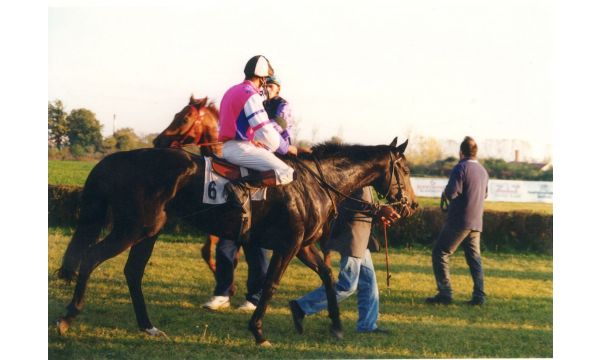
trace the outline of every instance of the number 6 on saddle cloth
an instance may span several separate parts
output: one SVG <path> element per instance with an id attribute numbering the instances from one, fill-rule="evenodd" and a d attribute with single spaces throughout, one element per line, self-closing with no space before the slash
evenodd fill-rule
<path id="1" fill-rule="evenodd" d="M 204 189 L 202 203 L 207 204 L 222 204 L 227 202 L 228 193 L 225 189 L 225 185 L 230 181 L 260 172 L 254 170 L 241 167 L 230 163 L 223 159 L 214 157 L 205 157 Z M 266 200 L 267 188 L 265 187 L 258 189 L 252 189 L 252 201 L 259 201 Z"/>

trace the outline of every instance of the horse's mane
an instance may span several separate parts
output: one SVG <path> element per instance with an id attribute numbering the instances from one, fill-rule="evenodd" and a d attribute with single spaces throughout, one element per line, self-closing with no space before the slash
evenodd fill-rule
<path id="1" fill-rule="evenodd" d="M 354 144 L 345 144 L 334 142 L 323 142 L 312 147 L 313 155 L 314 155 L 321 159 L 330 158 L 350 158 L 356 160 L 367 160 L 372 159 L 372 155 L 375 153 L 380 153 L 384 151 L 389 151 L 390 147 L 387 145 L 380 145 L 374 146 Z M 311 158 L 313 157 L 309 154 L 301 154 L 302 157 Z"/>
<path id="2" fill-rule="evenodd" d="M 205 107 L 217 120 L 219 117 L 219 111 L 216 106 L 214 102 L 215 101 L 210 101 Z"/>

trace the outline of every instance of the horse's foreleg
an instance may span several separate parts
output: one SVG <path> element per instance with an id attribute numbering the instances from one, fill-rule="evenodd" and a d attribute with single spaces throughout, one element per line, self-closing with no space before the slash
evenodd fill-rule
<path id="1" fill-rule="evenodd" d="M 295 255 L 297 251 L 297 248 L 283 254 L 274 251 L 270 262 L 260 300 L 258 305 L 249 322 L 249 329 L 255 337 L 255 340 L 258 345 L 265 346 L 270 346 L 270 344 L 263 335 L 262 326 L 262 322 L 268 306 L 268 302 L 271 300 L 290 261 Z"/>
<path id="2" fill-rule="evenodd" d="M 334 287 L 334 281 L 332 271 L 329 265 L 323 259 L 314 245 L 310 245 L 300 250 L 297 256 L 302 262 L 318 274 L 324 286 L 327 298 L 329 316 L 332 321 L 331 333 L 337 338 L 342 338 L 342 327 L 337 299 Z"/>
<path id="3" fill-rule="evenodd" d="M 332 321 L 331 333 L 337 338 L 342 338 L 342 326 L 340 318 L 339 305 L 338 305 L 336 293 L 334 287 L 334 280 L 331 268 L 331 262 L 330 257 L 331 253 L 327 253 L 325 260 L 325 262 L 321 257 L 318 251 L 314 245 L 310 245 L 310 250 L 317 262 L 318 268 L 318 273 L 325 287 L 328 303 L 328 312 L 329 316 Z"/>
<path id="4" fill-rule="evenodd" d="M 66 315 L 60 318 L 57 325 L 59 334 L 63 335 L 68 329 L 71 323 L 74 319 L 82 310 L 84 306 L 84 298 L 88 280 L 93 270 L 104 261 L 118 255 L 129 247 L 133 241 L 129 241 L 118 235 L 114 231 L 105 238 L 105 239 L 89 248 L 83 258 L 80 266 L 80 270 L 72 300 L 68 306 Z"/>
<path id="5" fill-rule="evenodd" d="M 140 330 L 148 330 L 153 328 L 149 318 L 141 286 L 145 268 L 152 253 L 158 234 L 142 241 L 131 248 L 124 270 L 137 321 Z"/>

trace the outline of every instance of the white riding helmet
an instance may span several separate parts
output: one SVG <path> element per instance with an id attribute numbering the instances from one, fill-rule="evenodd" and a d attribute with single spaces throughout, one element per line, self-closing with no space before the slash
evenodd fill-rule
<path id="1" fill-rule="evenodd" d="M 249 60 L 248 61 L 244 69 L 244 73 L 247 78 L 254 76 L 261 77 L 266 77 L 271 76 L 275 73 L 269 62 L 264 56 L 260 55 L 256 55 Z"/>

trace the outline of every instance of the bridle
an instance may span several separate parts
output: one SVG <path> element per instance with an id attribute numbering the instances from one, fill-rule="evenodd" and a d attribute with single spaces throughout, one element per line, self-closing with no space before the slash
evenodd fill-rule
<path id="1" fill-rule="evenodd" d="M 381 197 L 390 200 L 389 197 L 392 187 L 392 182 L 394 178 L 396 181 L 395 185 L 398 189 L 398 193 L 396 196 L 396 201 L 390 202 L 386 205 L 395 206 L 401 211 L 398 213 L 402 214 L 402 212 L 405 208 L 409 207 L 409 200 L 406 195 L 406 191 L 404 183 L 400 180 L 400 176 L 399 172 L 396 168 L 396 164 L 402 161 L 402 157 L 394 160 L 391 150 L 390 153 L 390 170 L 391 174 L 386 194 Z"/>

